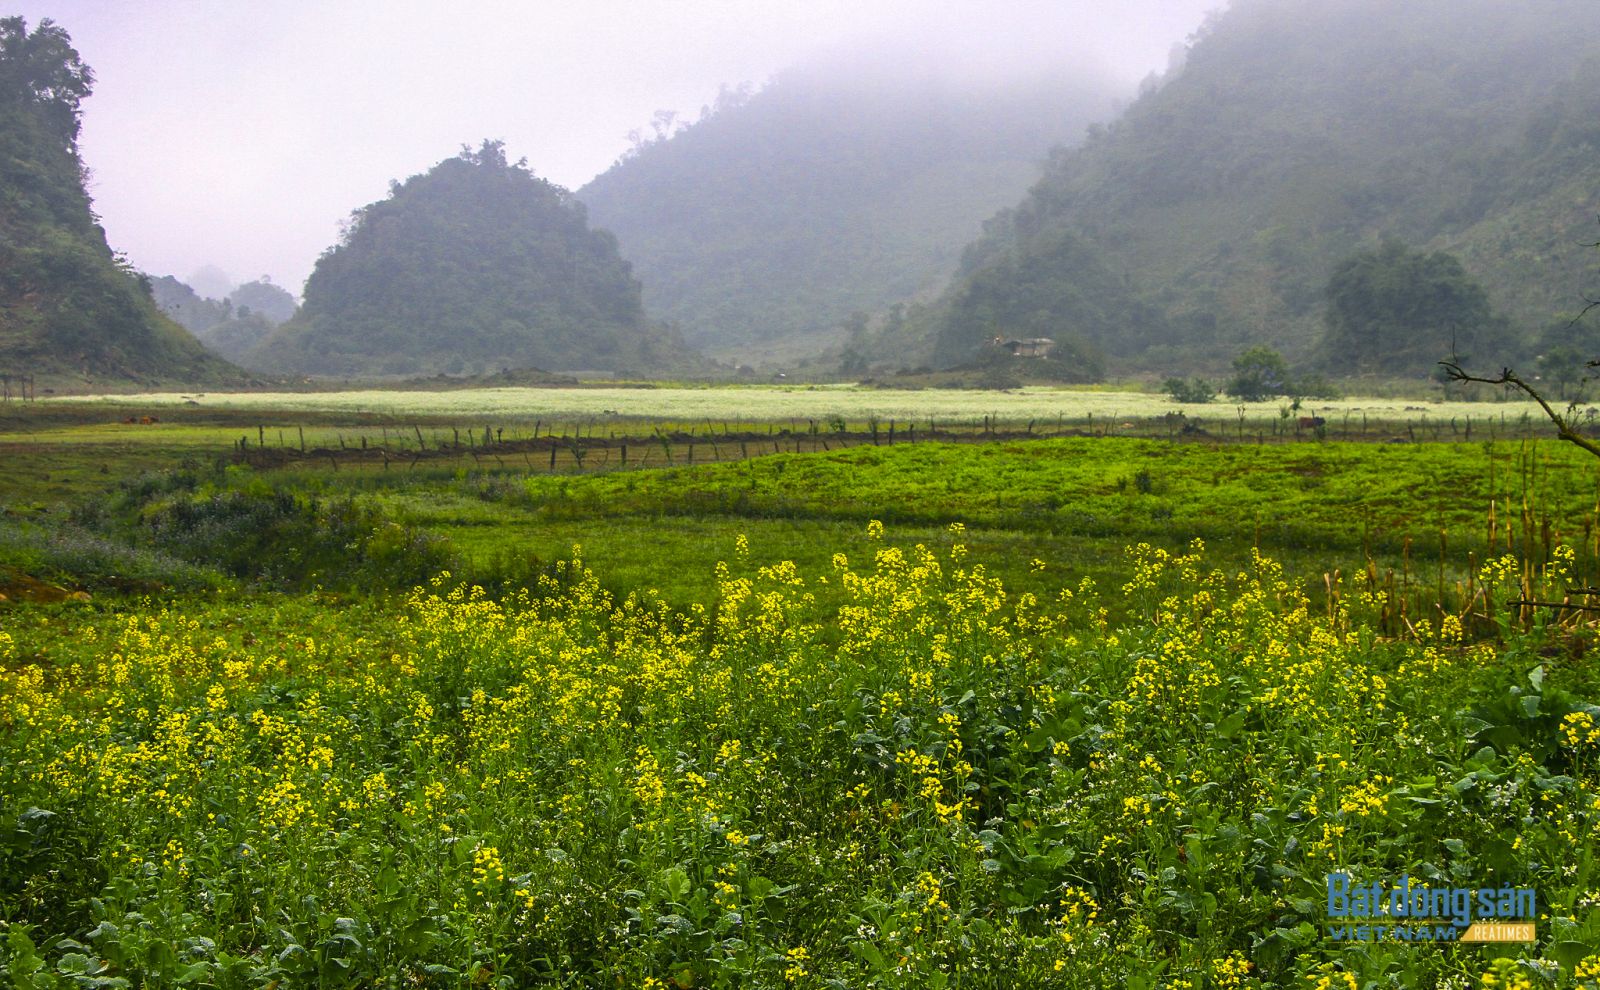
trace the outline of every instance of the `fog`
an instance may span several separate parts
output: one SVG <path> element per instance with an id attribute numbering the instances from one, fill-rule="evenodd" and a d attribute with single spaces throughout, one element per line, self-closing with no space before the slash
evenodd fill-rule
<path id="1" fill-rule="evenodd" d="M 187 277 L 215 265 L 236 283 L 265 275 L 298 293 L 317 256 L 333 242 L 350 210 L 385 196 L 390 181 L 417 173 L 469 143 L 496 137 L 541 175 L 574 190 L 611 164 L 660 108 L 693 118 L 723 84 L 756 83 L 796 64 L 829 65 L 873 75 L 900 73 L 987 82 L 1071 63 L 1114 80 L 1131 95 L 1140 79 L 1165 67 L 1170 54 L 1222 0 L 956 2 L 952 0 L 809 0 L 804 4 L 717 0 L 591 0 L 585 4 L 538 2 L 425 3 L 418 0 L 221 4 L 176 0 L 107 3 L 103 0 L 24 1 L 12 7 L 32 24 L 47 16 L 65 28 L 97 78 L 95 94 L 85 105 L 81 150 L 93 176 L 90 191 L 111 243 L 143 271 Z"/>

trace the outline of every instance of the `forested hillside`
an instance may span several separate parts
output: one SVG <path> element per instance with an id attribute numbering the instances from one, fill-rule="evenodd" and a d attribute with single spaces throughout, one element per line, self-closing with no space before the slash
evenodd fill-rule
<path id="1" fill-rule="evenodd" d="M 638 285 L 608 232 L 590 229 L 584 208 L 567 191 L 534 176 L 523 163 L 509 163 L 499 142 L 485 142 L 479 151 L 468 150 L 392 187 L 390 197 L 355 211 L 343 241 L 322 255 L 308 281 L 301 312 L 277 329 L 247 359 L 248 365 L 307 374 L 491 373 L 507 367 L 661 373 L 696 366 L 698 359 L 673 337 L 645 320 Z"/>
<path id="2" fill-rule="evenodd" d="M 93 75 L 73 48 L 67 33 L 45 18 L 30 32 L 22 17 L 0 18 L 0 373 L 73 381 L 206 381 L 240 378 L 238 371 L 205 351 L 196 340 L 157 310 L 147 282 L 113 254 L 91 208 L 83 181 L 87 171 L 77 152 L 81 101 L 91 93 Z"/>
<path id="3" fill-rule="evenodd" d="M 1474 321 L 1406 319 L 1367 327 L 1380 334 L 1424 333 L 1402 346 L 1406 361 L 1390 370 L 1420 373 L 1462 339 L 1473 339 L 1472 359 L 1530 358 L 1551 329 L 1583 304 L 1600 216 L 1600 41 L 1591 0 L 1548 0 L 1526 5 L 1480 0 L 1238 0 L 1204 27 L 1183 66 L 1080 148 L 1056 154 L 1041 182 L 967 250 L 960 275 L 939 306 L 896 338 L 877 341 L 879 356 L 903 354 L 921 338 L 945 364 L 968 360 L 996 335 L 1070 338 L 1099 349 L 1123 369 L 1181 373 L 1191 367 L 1222 365 L 1244 347 L 1265 343 L 1332 373 L 1374 370 L 1389 354 L 1345 348 L 1330 295 L 1353 283 L 1332 280 L 1341 267 L 1390 261 L 1441 275 L 1436 287 Z M 1388 312 L 1417 314 L 1434 303 L 1422 298 L 1394 301 Z M 1370 284 L 1411 278 L 1390 272 Z"/>
<path id="4" fill-rule="evenodd" d="M 821 65 L 789 72 L 752 96 L 729 95 L 692 125 L 641 147 L 578 192 L 599 225 L 613 231 L 642 280 L 647 308 L 680 325 L 687 340 L 715 355 L 755 363 L 815 353 L 843 339 L 839 327 L 856 311 L 870 312 L 938 288 L 955 268 L 962 246 L 978 235 L 983 220 L 1025 193 L 1053 144 L 1080 140 L 1087 124 L 1111 113 L 1111 87 L 1075 70 L 1021 82 L 951 81 L 936 70 L 868 71 Z"/>

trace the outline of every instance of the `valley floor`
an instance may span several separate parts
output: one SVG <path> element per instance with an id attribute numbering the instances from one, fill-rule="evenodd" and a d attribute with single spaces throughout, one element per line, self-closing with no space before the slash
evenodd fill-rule
<path id="1" fill-rule="evenodd" d="M 1265 419 L 1239 436 L 1172 437 L 1164 420 L 1134 420 L 1139 439 L 978 414 L 935 442 L 841 415 L 842 425 L 668 421 L 393 416 L 290 408 L 233 410 L 44 403 L 5 422 L 0 506 L 0 901 L 5 975 L 20 986 L 1142 986 L 1591 985 L 1600 969 L 1594 830 L 1600 811 L 1600 695 L 1585 588 L 1600 585 L 1600 462 L 1560 445 L 1431 423 L 1408 444 L 1338 442 Z M 1537 904 L 1482 898 L 1482 915 L 1404 926 L 1348 897 L 1345 879 L 1366 886 L 1531 892 Z M 1471 921 L 1533 923 L 1531 943 L 1464 943 Z M 618 439 L 658 459 L 620 469 Z"/>

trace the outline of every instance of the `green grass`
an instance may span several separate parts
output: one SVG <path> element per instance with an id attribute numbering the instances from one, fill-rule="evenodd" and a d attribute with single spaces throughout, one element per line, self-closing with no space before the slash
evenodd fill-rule
<path id="1" fill-rule="evenodd" d="M 1541 558 L 1562 541 L 1577 549 L 1582 574 L 1600 579 L 1596 506 L 1600 472 L 1592 458 L 1556 442 L 1373 444 L 1345 443 L 1179 443 L 1108 436 L 973 444 L 917 443 L 762 456 L 747 461 L 682 466 L 687 451 L 676 446 L 676 469 L 578 471 L 564 447 L 558 471 L 550 473 L 544 453 L 478 457 L 474 452 L 412 464 L 296 462 L 283 469 L 230 468 L 231 476 L 298 490 L 374 498 L 395 520 L 446 536 L 470 572 L 516 570 L 518 560 L 549 564 L 581 543 L 615 589 L 654 588 L 677 604 L 708 600 L 707 575 L 739 533 L 814 566 L 880 519 L 903 543 L 932 542 L 953 522 L 968 525 L 975 541 L 994 546 L 1000 575 L 1019 587 L 1032 588 L 1031 560 L 1051 554 L 1078 574 L 1115 581 L 1122 547 L 1144 540 L 1175 548 L 1201 537 L 1222 561 L 1243 562 L 1255 546 L 1279 557 L 1299 579 L 1312 583 L 1336 568 L 1348 574 L 1369 564 L 1399 573 L 1402 584 L 1439 590 L 1441 572 L 1449 594 L 1472 594 L 1470 570 L 1506 548 Z M 239 425 L 175 422 L 149 426 L 70 424 L 36 429 L 0 489 L 0 503 L 19 508 L 102 500 L 127 476 L 187 462 L 205 471 L 229 459 L 213 446 Z M 335 445 L 347 427 L 322 423 L 306 430 L 307 446 Z M 422 430 L 430 450 L 455 436 L 434 424 Z M 659 443 L 634 442 L 633 464 L 649 454 L 661 463 Z M 287 443 L 298 447 L 299 428 L 285 430 Z M 378 425 L 378 438 L 403 432 Z"/>
<path id="2" fill-rule="evenodd" d="M 1600 465 L 1580 452 L 1555 444 L 1198 446 L 1115 439 L 1069 439 L 998 444 L 860 448 L 819 455 L 780 455 L 734 464 L 582 476 L 465 477 L 396 484 L 379 497 L 397 519 L 446 534 L 469 560 L 485 561 L 510 551 L 555 560 L 579 542 L 607 575 L 627 575 L 626 587 L 658 588 L 674 601 L 704 600 L 705 584 L 690 577 L 725 556 L 739 532 L 808 564 L 827 560 L 826 547 L 848 546 L 877 518 L 903 542 L 936 542 L 952 522 L 968 526 L 974 540 L 992 544 L 1000 574 L 1013 584 L 1031 587 L 1031 559 L 1052 556 L 1073 574 L 1112 580 L 1122 572 L 1121 548 L 1143 540 L 1172 548 L 1203 538 L 1220 561 L 1243 562 L 1255 546 L 1273 554 L 1304 580 L 1320 580 L 1324 571 L 1363 569 L 1370 557 L 1415 584 L 1436 591 L 1441 557 L 1452 591 L 1471 565 L 1510 549 L 1542 558 L 1559 542 L 1573 546 L 1584 575 L 1595 574 Z M 1495 505 L 1494 546 L 1489 545 L 1491 503 Z"/>

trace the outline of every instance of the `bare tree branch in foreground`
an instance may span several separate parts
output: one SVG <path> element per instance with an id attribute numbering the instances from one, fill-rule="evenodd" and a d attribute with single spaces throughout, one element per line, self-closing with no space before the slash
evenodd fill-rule
<path id="1" fill-rule="evenodd" d="M 1451 380 L 1492 385 L 1510 385 L 1519 389 L 1539 404 L 1550 421 L 1555 425 L 1559 439 L 1573 444 L 1600 458 L 1600 444 L 1579 432 L 1568 417 L 1556 412 L 1540 392 L 1524 381 L 1511 368 L 1504 368 L 1499 376 L 1492 378 L 1476 376 L 1465 371 L 1459 364 L 1449 361 L 1441 361 L 1441 365 Z"/>

